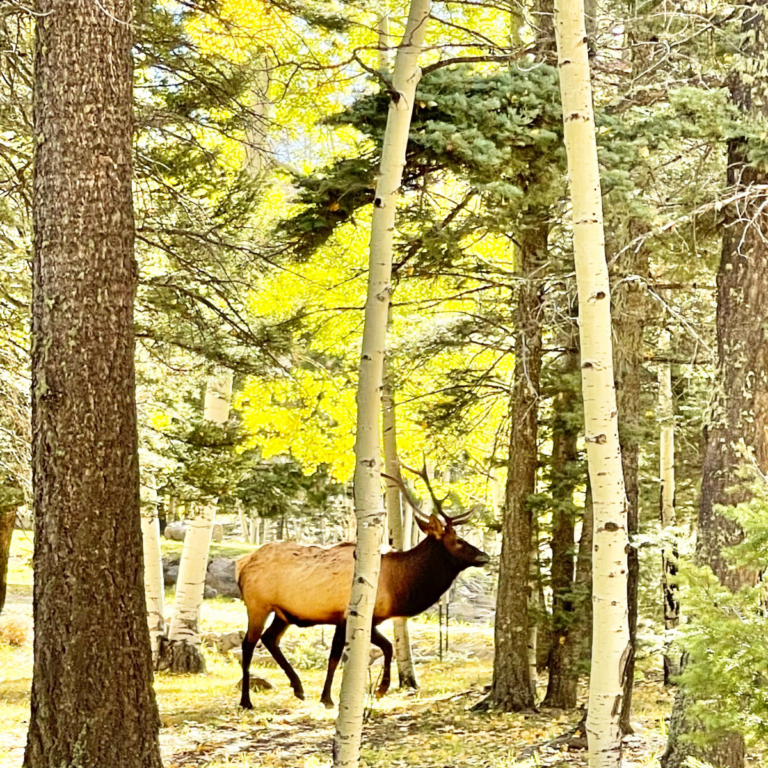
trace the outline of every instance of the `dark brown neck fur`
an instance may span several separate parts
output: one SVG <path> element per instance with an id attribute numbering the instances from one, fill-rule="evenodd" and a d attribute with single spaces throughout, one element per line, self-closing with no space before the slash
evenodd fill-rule
<path id="1" fill-rule="evenodd" d="M 468 565 L 453 558 L 442 543 L 429 536 L 412 549 L 405 552 L 394 552 L 384 555 L 383 566 L 386 570 L 387 586 L 392 592 L 392 617 L 411 617 L 421 613 L 434 604 L 450 587 L 457 576 Z"/>

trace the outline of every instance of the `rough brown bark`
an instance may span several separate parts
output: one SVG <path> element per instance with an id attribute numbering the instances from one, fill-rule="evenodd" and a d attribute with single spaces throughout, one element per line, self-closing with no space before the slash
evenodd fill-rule
<path id="1" fill-rule="evenodd" d="M 518 236 L 519 271 L 524 279 L 521 284 L 516 311 L 516 358 L 510 412 L 510 437 L 507 486 L 495 627 L 495 651 L 493 684 L 487 705 L 506 711 L 517 711 L 533 707 L 535 703 L 532 691 L 528 659 L 529 619 L 528 613 L 532 535 L 532 513 L 528 498 L 535 492 L 538 461 L 537 425 L 542 347 L 541 313 L 542 295 L 538 270 L 546 261 L 548 229 L 546 212 L 542 212 L 536 226 L 532 226 L 533 217 L 527 218 L 530 228 L 521 230 Z"/>
<path id="2" fill-rule="evenodd" d="M 647 284 L 649 265 L 646 247 L 622 249 L 617 266 L 618 282 L 613 291 L 615 340 L 614 357 L 617 403 L 620 419 L 620 441 L 627 499 L 627 526 L 631 545 L 627 554 L 628 578 L 628 615 L 631 652 L 626 665 L 620 724 L 623 733 L 633 733 L 630 721 L 633 691 L 638 610 L 639 563 L 638 552 L 631 539 L 639 533 L 639 457 L 641 409 L 641 380 L 643 365 L 643 332 L 646 312 Z M 629 229 L 633 238 L 640 234 Z"/>
<path id="3" fill-rule="evenodd" d="M 552 521 L 552 558 L 551 575 L 553 626 L 552 641 L 548 659 L 549 675 L 547 690 L 542 706 L 567 709 L 576 707 L 578 674 L 575 663 L 577 658 L 570 637 L 574 619 L 575 546 L 574 541 L 576 514 L 574 494 L 577 483 L 581 480 L 577 444 L 579 430 L 574 417 L 578 396 L 576 381 L 578 374 L 578 350 L 571 345 L 576 339 L 570 339 L 562 369 L 561 389 L 554 399 L 553 408 L 551 475 L 551 492 L 553 504 Z"/>
<path id="4" fill-rule="evenodd" d="M 698 524 L 697 561 L 710 567 L 724 586 L 734 591 L 754 579 L 754 574 L 730 567 L 725 559 L 724 549 L 741 541 L 742 531 L 736 523 L 718 513 L 716 505 L 733 506 L 750 499 L 751 489 L 739 476 L 740 469 L 751 460 L 747 454 L 751 454 L 762 473 L 768 472 L 768 346 L 765 342 L 765 330 L 768 324 L 768 216 L 764 211 L 766 196 L 764 192 L 749 192 L 751 187 L 764 187 L 768 181 L 768 173 L 748 166 L 748 139 L 737 136 L 728 143 L 727 185 L 732 193 L 745 192 L 745 198 L 724 210 L 721 259 L 717 277 L 717 364 L 715 388 L 709 423 L 705 433 L 706 443 Z M 685 686 L 679 686 L 671 717 L 668 744 L 662 763 L 664 768 L 682 768 L 690 755 L 719 768 L 741 768 L 745 761 L 744 740 L 736 733 L 722 734 L 715 744 L 697 748 L 682 736 L 701 730 L 701 725 L 689 713 Z M 755 56 L 765 44 L 765 0 L 744 8 L 742 25 L 745 53 Z M 751 85 L 734 72 L 731 81 L 731 100 L 745 114 L 752 109 Z M 688 663 L 707 663 L 691 658 Z"/>
<path id="5" fill-rule="evenodd" d="M 10 555 L 10 551 L 15 520 L 18 507 L 15 504 L 4 508 L 0 507 L 0 612 L 1 614 L 5 604 L 7 594 L 7 573 Z"/>
<path id="6" fill-rule="evenodd" d="M 125 0 L 39 0 L 36 32 L 34 222 L 32 345 L 33 492 L 35 513 L 34 660 L 30 723 L 24 765 L 28 768 L 152 768 L 161 765 L 158 743 L 159 718 L 152 688 L 151 656 L 143 584 L 134 368 L 133 305 L 136 284 L 131 189 L 132 104 L 131 3 Z"/>

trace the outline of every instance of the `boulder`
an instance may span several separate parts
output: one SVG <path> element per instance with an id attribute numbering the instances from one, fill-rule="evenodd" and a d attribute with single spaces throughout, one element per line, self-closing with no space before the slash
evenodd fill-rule
<path id="1" fill-rule="evenodd" d="M 163 531 L 164 537 L 170 540 L 180 541 L 184 541 L 188 525 L 182 522 L 173 522 L 166 525 Z M 211 532 L 211 540 L 215 542 L 222 542 L 224 535 L 224 526 L 220 523 L 214 523 Z"/>
<path id="2" fill-rule="evenodd" d="M 240 598 L 240 591 L 235 576 L 235 561 L 227 558 L 216 558 L 209 562 L 206 579 L 206 584 L 217 590 L 218 594 L 228 597 Z"/>
<path id="3" fill-rule="evenodd" d="M 174 522 L 166 525 L 163 534 L 166 539 L 178 541 L 183 541 L 185 537 L 187 527 L 184 523 L 178 522 Z"/>

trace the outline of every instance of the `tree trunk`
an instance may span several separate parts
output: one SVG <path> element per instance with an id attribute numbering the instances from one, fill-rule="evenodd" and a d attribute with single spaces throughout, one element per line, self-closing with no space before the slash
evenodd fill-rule
<path id="1" fill-rule="evenodd" d="M 506 507 L 502 525 L 502 545 L 496 608 L 494 669 L 492 689 L 487 701 L 488 706 L 505 711 L 517 711 L 534 707 L 528 652 L 530 628 L 529 603 L 533 520 L 529 499 L 535 493 L 538 462 L 538 405 L 542 351 L 541 311 L 543 299 L 537 272 L 547 259 L 548 211 L 539 211 L 538 217 L 531 214 L 525 218 L 527 222 L 536 224 L 518 233 L 519 272 L 523 276 L 516 311 L 516 356 L 510 410 L 510 436 L 506 493 Z"/>
<path id="2" fill-rule="evenodd" d="M 382 420 L 384 456 L 386 473 L 391 477 L 400 477 L 400 470 L 397 447 L 396 410 L 391 372 L 388 357 L 384 358 L 384 385 L 382 391 Z M 398 618 L 393 620 L 395 644 L 395 654 L 400 688 L 417 689 L 418 683 L 412 658 L 408 629 L 407 620 Z M 390 545 L 397 551 L 404 551 L 404 542 L 402 508 L 399 486 L 391 480 L 386 480 L 386 503 Z"/>
<path id="3" fill-rule="evenodd" d="M 35 161 L 33 207 L 32 393 L 32 452 L 35 531 L 34 560 L 34 661 L 30 721 L 24 763 L 27 768 L 160 768 L 158 740 L 159 717 L 152 687 L 152 664 L 144 594 L 135 391 L 133 306 L 138 274 L 133 252 L 131 3 L 126 0 L 38 0 L 35 53 L 34 114 Z"/>
<path id="4" fill-rule="evenodd" d="M 671 364 L 666 362 L 659 367 L 659 413 L 661 421 L 660 436 L 660 518 L 662 533 L 675 524 L 675 473 L 674 406 L 671 377 Z M 673 677 L 679 674 L 680 666 L 670 653 L 672 638 L 679 623 L 680 607 L 676 580 L 677 572 L 677 542 L 665 540 L 662 547 L 662 593 L 665 631 L 664 676 L 664 685 L 670 685 Z M 666 329 L 661 332 L 660 351 L 670 351 L 670 333 Z"/>
<path id="5" fill-rule="evenodd" d="M 742 531 L 736 522 L 720 514 L 717 506 L 732 506 L 751 499 L 751 487 L 738 474 L 752 457 L 761 473 L 768 473 L 768 347 L 765 342 L 765 330 L 768 325 L 768 217 L 764 211 L 765 196 L 753 191 L 725 209 L 723 226 L 721 259 L 717 277 L 717 369 L 710 420 L 705 433 L 706 444 L 698 521 L 697 562 L 709 566 L 723 585 L 734 591 L 754 580 L 755 574 L 728 566 L 723 550 L 742 541 Z M 688 694 L 680 685 L 671 717 L 667 750 L 662 760 L 663 768 L 681 768 L 691 756 L 720 768 L 741 768 L 745 760 L 745 746 L 740 734 L 721 734 L 713 745 L 697 748 L 684 736 L 703 728 L 687 711 Z M 748 165 L 749 141 L 741 136 L 728 142 L 727 185 L 732 196 L 768 184 L 768 173 Z M 743 52 L 746 57 L 762 56 L 765 37 L 765 0 L 744 7 L 742 20 Z M 754 74 L 744 79 L 737 69 L 731 73 L 731 100 L 744 114 L 753 109 L 751 91 Z M 695 664 L 707 661 L 691 658 L 688 663 Z"/>
<path id="6" fill-rule="evenodd" d="M 570 637 L 574 622 L 575 538 L 576 509 L 574 503 L 574 494 L 577 483 L 581 480 L 577 446 L 578 432 L 574 417 L 577 394 L 572 379 L 578 368 L 578 351 L 575 347 L 575 339 L 570 339 L 562 371 L 558 393 L 554 399 L 553 410 L 551 473 L 552 517 L 552 553 L 551 582 L 553 606 L 553 634 L 548 663 L 549 669 L 548 685 L 543 706 L 556 708 L 569 709 L 577 707 L 577 693 L 578 673 L 575 663 L 578 657 Z"/>
<path id="7" fill-rule="evenodd" d="M 377 585 L 385 520 L 381 501 L 380 454 L 380 431 L 381 393 L 389 303 L 393 240 L 398 193 L 401 183 L 416 88 L 420 75 L 418 64 L 430 11 L 430 0 L 412 0 L 406 29 L 396 56 L 387 124 L 385 129 L 380 170 L 375 193 L 371 235 L 368 284 L 357 400 L 357 431 L 355 447 L 355 501 L 357 524 L 357 542 L 354 578 L 350 600 L 344 656 L 345 662 L 333 750 L 333 765 L 358 768 L 366 682 L 369 659 L 371 625 Z"/>
<path id="8" fill-rule="evenodd" d="M 18 506 L 15 504 L 0 509 L 0 612 L 1 614 L 5 604 L 7 594 L 7 575 L 14 527 Z"/>
<path id="9" fill-rule="evenodd" d="M 164 583 L 162 559 L 155 479 L 151 477 L 147 484 L 147 497 L 142 514 L 142 532 L 144 563 L 144 576 L 148 623 L 153 662 L 157 663 L 161 639 L 165 631 L 164 606 Z"/>
<path id="10" fill-rule="evenodd" d="M 646 310 L 648 270 L 648 253 L 644 245 L 638 248 L 628 247 L 621 249 L 617 266 L 618 284 L 613 294 L 615 339 L 614 358 L 617 404 L 621 420 L 619 431 L 624 479 L 627 498 L 627 530 L 630 540 L 630 547 L 627 554 L 628 617 L 630 641 L 632 648 L 627 661 L 620 721 L 623 734 L 634 733 L 630 721 L 633 690 L 638 607 L 639 567 L 638 551 L 633 540 L 639 532 L 639 455 L 641 415 L 641 379 L 644 358 L 643 337 Z M 631 240 L 637 234 L 630 225 Z"/>
<path id="11" fill-rule="evenodd" d="M 205 661 L 199 646 L 199 613 L 203 601 L 212 528 L 216 512 L 216 499 L 204 505 L 188 525 L 183 545 L 175 593 L 173 615 L 171 620 L 167 643 L 162 643 L 158 662 L 159 668 L 177 672 L 194 673 L 204 672 L 206 668 Z M 232 374 L 228 370 L 216 381 L 210 380 L 206 387 L 203 416 L 205 421 L 222 425 L 227 422 L 232 388 Z"/>
<path id="12" fill-rule="evenodd" d="M 559 0 L 556 9 L 556 26 L 565 140 L 573 209 L 573 236 L 579 303 L 580 342 L 586 440 L 594 516 L 593 572 L 593 640 L 589 706 L 587 724 L 590 766 L 594 768 L 613 768 L 621 764 L 621 733 L 619 719 L 626 662 L 630 650 L 627 614 L 627 545 L 626 498 L 623 479 L 613 372 L 609 280 L 605 257 L 601 197 L 583 4 L 581 0 Z"/>

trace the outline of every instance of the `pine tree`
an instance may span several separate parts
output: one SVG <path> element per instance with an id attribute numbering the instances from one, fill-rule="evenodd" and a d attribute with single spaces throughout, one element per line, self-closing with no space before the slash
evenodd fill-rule
<path id="1" fill-rule="evenodd" d="M 135 398 L 133 316 L 136 276 L 131 182 L 132 114 L 131 4 L 122 0 L 106 0 L 99 5 L 83 0 L 43 0 L 36 8 L 45 22 L 36 25 L 34 132 L 35 136 L 32 383 L 34 504 L 35 508 L 34 667 L 29 731 L 24 763 L 29 768 L 77 765 L 86 768 L 150 768 L 161 765 L 158 741 L 159 718 L 152 688 L 152 667 L 144 597 Z"/>

